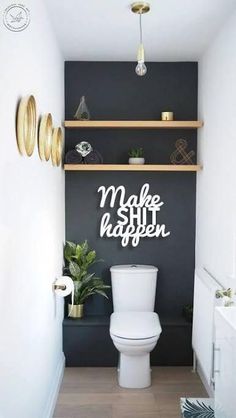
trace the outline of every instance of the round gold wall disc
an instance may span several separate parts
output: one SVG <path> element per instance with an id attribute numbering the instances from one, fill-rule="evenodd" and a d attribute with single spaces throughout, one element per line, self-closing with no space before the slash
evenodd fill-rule
<path id="1" fill-rule="evenodd" d="M 39 131 L 39 138 L 38 142 L 39 152 L 40 159 L 44 161 L 48 161 L 50 157 L 51 153 L 52 141 L 52 116 L 50 113 L 43 115 L 40 122 Z"/>
<path id="2" fill-rule="evenodd" d="M 52 145 L 51 156 L 53 166 L 59 166 L 61 162 L 62 152 L 62 131 L 60 127 L 53 129 L 52 141 Z"/>
<path id="3" fill-rule="evenodd" d="M 148 12 L 149 12 L 150 8 L 150 4 L 146 2 L 136 2 L 132 4 L 131 7 L 132 12 L 138 14 L 144 14 Z"/>
<path id="4" fill-rule="evenodd" d="M 36 110 L 36 102 L 34 96 L 30 95 L 21 99 L 18 109 L 17 116 L 17 124 L 16 128 L 17 132 L 17 140 L 19 151 L 23 155 L 31 156 L 34 150 L 36 138 L 36 117 L 37 119 Z"/>

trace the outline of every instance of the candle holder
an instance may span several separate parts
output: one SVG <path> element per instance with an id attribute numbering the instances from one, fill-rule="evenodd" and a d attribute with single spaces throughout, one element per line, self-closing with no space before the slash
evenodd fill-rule
<path id="1" fill-rule="evenodd" d="M 169 112 L 161 112 L 161 120 L 164 121 L 173 121 L 174 117 L 174 116 L 173 112 L 167 111 Z"/>

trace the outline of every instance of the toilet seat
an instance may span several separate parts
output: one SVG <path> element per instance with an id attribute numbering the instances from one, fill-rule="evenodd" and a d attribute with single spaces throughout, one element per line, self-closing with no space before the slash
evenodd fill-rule
<path id="1" fill-rule="evenodd" d="M 141 349 L 156 343 L 159 337 L 159 336 L 152 337 L 144 339 L 130 339 L 126 338 L 118 337 L 112 334 L 110 334 L 114 344 L 117 345 L 118 343 L 120 347 L 126 347 L 130 349 L 130 350 L 136 347 L 137 348 Z"/>
<path id="2" fill-rule="evenodd" d="M 110 326 L 110 335 L 123 340 L 140 340 L 140 344 L 142 340 L 149 340 L 158 337 L 162 331 L 158 315 L 154 312 L 115 312 L 111 315 Z"/>

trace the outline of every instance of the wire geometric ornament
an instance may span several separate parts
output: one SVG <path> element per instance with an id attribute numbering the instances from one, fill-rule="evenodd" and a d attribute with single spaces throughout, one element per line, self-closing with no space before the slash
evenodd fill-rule
<path id="1" fill-rule="evenodd" d="M 176 150 L 171 154 L 170 159 L 171 163 L 174 164 L 194 164 L 193 160 L 191 158 L 195 156 L 195 152 L 193 150 L 189 152 L 187 152 L 188 142 L 184 139 L 178 139 L 175 144 L 176 148 Z"/>

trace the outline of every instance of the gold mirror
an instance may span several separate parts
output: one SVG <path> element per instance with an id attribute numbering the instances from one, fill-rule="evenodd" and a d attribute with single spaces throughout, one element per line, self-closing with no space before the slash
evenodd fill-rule
<path id="1" fill-rule="evenodd" d="M 52 116 L 49 112 L 48 114 L 43 115 L 40 121 L 39 132 L 39 138 L 38 143 L 39 153 L 40 159 L 44 161 L 48 161 L 50 157 L 51 153 L 52 141 L 52 129 L 53 131 L 52 124 Z"/>
<path id="2" fill-rule="evenodd" d="M 53 166 L 59 166 L 61 162 L 62 154 L 62 147 L 63 149 L 62 142 L 62 131 L 60 127 L 53 129 L 52 141 L 52 145 L 51 156 Z"/>
<path id="3" fill-rule="evenodd" d="M 18 109 L 17 116 L 17 124 L 16 128 L 17 132 L 17 141 L 19 150 L 22 155 L 32 156 L 34 150 L 36 138 L 36 102 L 34 96 L 30 95 L 25 97 L 21 99 Z"/>

